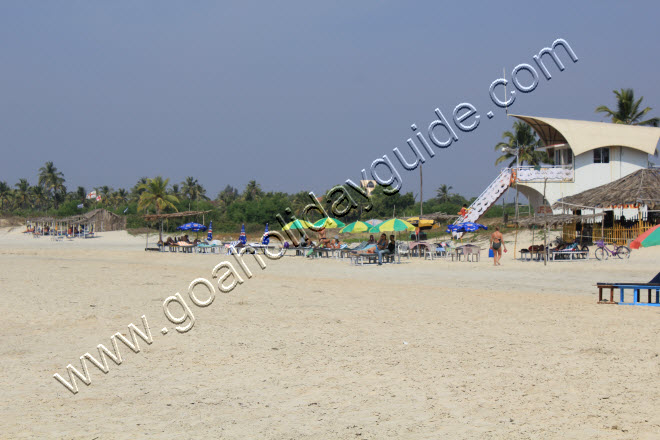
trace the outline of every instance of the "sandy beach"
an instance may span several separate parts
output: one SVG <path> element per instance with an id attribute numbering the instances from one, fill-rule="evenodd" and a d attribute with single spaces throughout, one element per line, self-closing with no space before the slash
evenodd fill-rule
<path id="1" fill-rule="evenodd" d="M 660 308 L 597 304 L 596 282 L 649 281 L 660 269 L 660 247 L 633 251 L 629 261 L 587 261 L 543 263 L 512 261 L 512 245 L 498 268 L 487 257 L 476 263 L 403 259 L 402 264 L 357 267 L 340 260 L 284 257 L 259 270 L 253 259 L 246 260 L 255 275 L 229 293 L 219 293 L 209 307 L 197 307 L 188 300 L 187 287 L 196 277 L 208 278 L 215 264 L 233 258 L 213 254 L 145 253 L 144 239 L 121 232 L 102 233 L 99 238 L 59 242 L 23 236 L 20 228 L 1 228 L 0 233 L 0 280 L 5 327 L 0 353 L 2 372 L 2 438 L 123 439 L 147 438 L 302 439 L 657 439 L 660 431 Z M 91 385 L 78 381 L 79 393 L 73 394 L 52 377 L 57 372 L 68 380 L 67 363 L 81 370 L 79 357 L 87 352 L 98 358 L 97 344 L 112 348 L 110 336 L 118 331 L 130 338 L 127 326 L 132 323 L 142 330 L 141 315 L 146 316 L 153 339 L 150 345 L 139 339 L 139 354 L 118 343 L 124 361 L 118 366 L 109 359 L 107 375 L 87 361 Z M 164 315 L 163 300 L 179 291 L 187 301 L 195 320 L 192 330 L 180 334 Z M 521 244 L 529 245 L 528 237 L 520 237 Z"/>

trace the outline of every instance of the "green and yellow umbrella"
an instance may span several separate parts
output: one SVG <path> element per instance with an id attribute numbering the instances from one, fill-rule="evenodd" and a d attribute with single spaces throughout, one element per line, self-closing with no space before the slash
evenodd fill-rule
<path id="1" fill-rule="evenodd" d="M 370 233 L 396 232 L 405 231 L 414 231 L 415 227 L 410 223 L 404 220 L 396 218 L 392 218 L 394 219 L 387 220 L 369 229 Z"/>
<path id="2" fill-rule="evenodd" d="M 342 228 L 339 232 L 342 233 L 355 233 L 366 232 L 372 227 L 369 224 L 361 221 L 356 221 L 354 222 L 349 224 Z"/>
<path id="3" fill-rule="evenodd" d="M 312 225 L 316 228 L 323 228 L 323 227 L 328 229 L 339 228 L 346 226 L 344 223 L 339 220 L 335 218 L 332 218 L 328 217 L 319 220 Z"/>
<path id="4" fill-rule="evenodd" d="M 313 225 L 307 221 L 298 219 L 289 223 L 283 227 L 283 230 L 300 229 L 309 229 L 313 228 Z"/>

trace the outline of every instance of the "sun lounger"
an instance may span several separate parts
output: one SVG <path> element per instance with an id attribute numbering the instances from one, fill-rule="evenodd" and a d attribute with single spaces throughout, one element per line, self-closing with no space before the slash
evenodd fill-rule
<path id="1" fill-rule="evenodd" d="M 648 283 L 596 283 L 599 290 L 599 299 L 598 303 L 603 304 L 635 305 L 652 306 L 660 306 L 660 272 Z M 625 302 L 625 294 L 626 290 L 632 290 L 633 296 L 633 302 Z M 609 301 L 603 299 L 603 289 L 610 289 L 610 297 Z M 647 289 L 647 302 L 641 302 L 641 292 L 643 289 Z M 614 301 L 614 289 L 619 289 L 620 293 L 619 303 Z M 655 301 L 653 301 L 652 291 L 655 291 Z"/>

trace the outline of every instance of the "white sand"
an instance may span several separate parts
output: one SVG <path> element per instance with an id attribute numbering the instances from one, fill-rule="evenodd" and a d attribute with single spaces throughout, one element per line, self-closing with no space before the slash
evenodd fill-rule
<path id="1" fill-rule="evenodd" d="M 144 240 L 122 232 L 106 233 L 95 239 L 59 242 L 23 236 L 18 230 L 0 229 L 0 281 L 5 322 L 0 353 L 2 373 L 2 438 L 131 439 L 137 438 L 402 439 L 657 439 L 660 431 L 660 307 L 596 305 L 596 281 L 647 281 L 660 270 L 660 247 L 633 251 L 629 261 L 538 263 L 513 262 L 510 251 L 498 269 L 486 257 L 480 263 L 404 260 L 404 264 L 356 267 L 342 261 L 286 257 L 257 272 L 255 262 L 248 260 L 256 275 L 228 294 L 218 293 L 214 303 L 204 309 L 191 304 L 186 293 L 189 282 L 198 277 L 211 278 L 211 269 L 226 256 L 144 252 Z M 67 363 L 81 369 L 79 358 L 86 351 L 98 358 L 96 347 L 100 342 L 112 349 L 109 336 L 133 323 L 141 329 L 140 315 L 146 314 L 154 341 L 150 346 L 139 340 L 142 351 L 136 354 L 119 342 L 124 363 L 116 365 L 108 359 L 110 373 L 104 374 L 88 361 L 91 386 L 78 381 L 79 391 L 75 396 L 53 378 L 54 373 L 66 375 Z M 163 299 L 181 291 L 197 320 L 188 333 L 178 334 L 162 312 Z"/>

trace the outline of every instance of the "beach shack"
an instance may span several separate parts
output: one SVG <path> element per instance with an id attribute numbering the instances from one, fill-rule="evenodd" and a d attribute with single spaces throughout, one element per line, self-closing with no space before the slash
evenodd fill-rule
<path id="1" fill-rule="evenodd" d="M 660 138 L 660 128 L 587 121 L 515 115 L 510 115 L 527 123 L 535 130 L 543 144 L 542 148 L 553 160 L 553 164 L 536 167 L 528 166 L 518 166 L 503 169 L 495 179 L 471 205 L 464 220 L 476 222 L 506 191 L 510 187 L 515 187 L 527 198 L 534 209 L 546 205 L 554 206 L 557 201 L 600 186 L 614 182 L 638 171 L 649 168 L 649 155 L 657 154 L 657 145 Z M 556 208 L 558 214 L 563 212 L 567 202 L 561 207 Z"/>
<path id="2" fill-rule="evenodd" d="M 650 228 L 660 223 L 660 168 L 646 168 L 637 171 L 613 182 L 603 185 L 560 199 L 553 205 L 553 209 L 568 213 L 579 214 L 602 214 L 597 222 L 586 223 L 580 222 L 574 222 L 563 225 L 563 237 L 565 241 L 572 241 L 577 238 L 584 237 L 588 241 L 595 241 L 602 240 L 619 244 L 626 244 Z"/>

